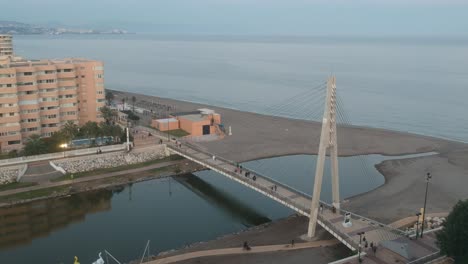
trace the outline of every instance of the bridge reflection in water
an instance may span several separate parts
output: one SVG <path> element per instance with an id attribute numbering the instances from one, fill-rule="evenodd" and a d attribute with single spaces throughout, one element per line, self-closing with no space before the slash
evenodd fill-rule
<path id="1" fill-rule="evenodd" d="M 253 208 L 249 206 L 228 194 L 220 190 L 211 184 L 206 182 L 195 175 L 191 174 L 175 177 L 174 178 L 175 180 L 206 201 L 220 209 L 242 223 L 246 227 L 254 226 L 266 223 L 272 221 L 269 218 L 259 213 Z"/>
<path id="2" fill-rule="evenodd" d="M 107 211 L 111 209 L 111 198 L 114 191 L 108 190 L 102 190 L 94 192 L 85 193 L 57 199 L 50 199 L 33 202 L 6 208 L 0 208 L 0 249 L 11 248 L 31 243 L 35 239 L 41 237 L 47 237 L 53 231 L 65 228 L 71 224 L 85 221 L 87 215 L 103 211 Z"/>

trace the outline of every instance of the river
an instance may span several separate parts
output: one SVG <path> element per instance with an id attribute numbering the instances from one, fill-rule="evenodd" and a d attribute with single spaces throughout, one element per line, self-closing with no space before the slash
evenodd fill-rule
<path id="1" fill-rule="evenodd" d="M 259 194 L 212 171 L 202 171 L 192 175 L 154 180 L 137 183 L 113 190 L 103 190 L 75 195 L 69 197 L 41 201 L 0 209 L 0 263 L 26 264 L 31 263 L 72 263 L 74 256 L 79 256 L 81 263 L 90 263 L 96 259 L 98 253 L 107 250 L 121 261 L 126 262 L 140 257 L 147 241 L 150 240 L 150 248 L 151 254 L 184 246 L 191 243 L 213 239 L 220 236 L 291 215 L 293 211 Z M 243 166 L 256 170 L 307 193 L 312 193 L 316 156 L 304 155 L 294 155 L 247 162 Z M 373 166 L 384 160 L 389 159 L 416 157 L 421 155 L 409 155 L 398 157 L 386 157 L 379 155 L 365 155 L 367 156 L 344 157 L 339 158 L 341 175 L 341 194 L 345 198 L 371 190 L 383 184 L 385 179 Z M 329 202 L 331 196 L 330 177 L 324 177 L 322 199 Z"/>

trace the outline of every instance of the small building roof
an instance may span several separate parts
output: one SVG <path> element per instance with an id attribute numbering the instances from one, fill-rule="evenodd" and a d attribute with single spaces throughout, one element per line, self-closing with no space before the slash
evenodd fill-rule
<path id="1" fill-rule="evenodd" d="M 202 114 L 206 115 L 215 114 L 215 111 L 211 109 L 203 108 L 199 109 L 198 109 Z"/>
<path id="2" fill-rule="evenodd" d="M 165 118 L 163 119 L 158 119 L 155 121 L 162 123 L 178 122 L 178 120 L 174 118 Z"/>
<path id="3" fill-rule="evenodd" d="M 179 116 L 191 115 L 196 114 L 200 114 L 200 111 L 193 111 L 189 112 L 183 112 L 173 113 L 170 115 L 178 117 Z"/>
<path id="4" fill-rule="evenodd" d="M 180 118 L 184 118 L 194 122 L 202 121 L 206 120 L 206 117 L 202 116 L 199 112 L 198 114 L 191 114 L 187 115 L 179 116 Z"/>

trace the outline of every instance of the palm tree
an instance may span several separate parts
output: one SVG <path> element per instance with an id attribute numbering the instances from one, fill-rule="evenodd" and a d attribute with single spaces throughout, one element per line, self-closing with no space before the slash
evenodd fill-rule
<path id="1" fill-rule="evenodd" d="M 113 120 L 114 121 L 117 114 L 117 113 L 108 107 L 106 106 L 100 108 L 100 111 L 107 124 L 111 124 Z"/>
<path id="2" fill-rule="evenodd" d="M 61 129 L 67 141 L 71 141 L 73 139 L 78 135 L 79 131 L 79 127 L 72 121 L 67 121 L 67 122 L 63 127 L 62 129 Z"/>
<path id="3" fill-rule="evenodd" d="M 106 91 L 105 96 L 106 102 L 107 100 L 107 105 L 110 106 L 111 106 L 112 102 L 113 101 L 115 96 L 114 95 L 112 92 L 108 91 Z"/>
<path id="4" fill-rule="evenodd" d="M 82 130 L 84 135 L 91 141 L 90 139 L 93 138 L 95 138 L 101 133 L 98 124 L 95 122 L 88 121 L 88 122 L 83 125 L 81 129 Z"/>
<path id="5" fill-rule="evenodd" d="M 27 140 L 27 142 L 23 151 L 26 156 L 43 154 L 47 153 L 47 146 L 46 144 L 41 137 L 37 134 L 32 134 Z"/>
<path id="6" fill-rule="evenodd" d="M 132 96 L 133 110 L 133 112 L 135 112 L 135 108 L 136 98 L 135 96 Z"/>

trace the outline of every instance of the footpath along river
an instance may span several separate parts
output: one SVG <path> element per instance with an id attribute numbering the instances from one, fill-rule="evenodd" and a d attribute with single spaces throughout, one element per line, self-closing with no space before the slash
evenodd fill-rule
<path id="1" fill-rule="evenodd" d="M 70 197 L 42 201 L 0 209 L 0 263 L 71 263 L 75 255 L 80 258 L 81 263 L 90 263 L 96 259 L 99 252 L 107 250 L 121 261 L 125 262 L 138 258 L 141 254 L 147 240 L 151 240 L 150 249 L 152 254 L 176 248 L 199 241 L 211 240 L 217 237 L 288 216 L 293 211 L 212 171 L 203 171 L 187 177 L 166 178 L 137 183 L 115 190 L 103 190 L 75 195 Z M 308 193 L 312 191 L 315 166 L 315 156 L 307 155 L 294 155 L 247 162 L 243 165 L 275 178 L 285 183 Z M 427 153 L 418 155 L 409 155 L 398 157 L 386 157 L 379 155 L 372 155 L 340 158 L 342 197 L 349 197 L 374 189 L 384 183 L 384 178 L 373 166 L 384 160 L 434 154 Z M 330 199 L 330 178 L 325 176 L 323 186 L 322 199 L 326 200 Z"/>

